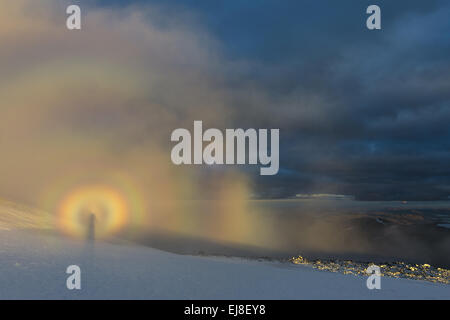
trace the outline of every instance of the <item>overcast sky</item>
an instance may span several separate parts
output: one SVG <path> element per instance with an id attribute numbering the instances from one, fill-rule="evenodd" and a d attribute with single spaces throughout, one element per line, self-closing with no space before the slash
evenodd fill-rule
<path id="1" fill-rule="evenodd" d="M 163 112 L 185 113 L 207 107 L 213 100 L 226 120 L 221 122 L 211 114 L 207 119 L 199 119 L 200 112 L 194 112 L 187 120 L 205 120 L 205 126 L 235 128 L 280 128 L 280 173 L 272 177 L 260 177 L 252 167 L 242 169 L 251 176 L 256 193 L 265 197 L 289 197 L 299 193 L 330 193 L 354 195 L 359 199 L 384 200 L 422 200 L 447 199 L 450 193 L 450 3 L 446 1 L 375 1 L 381 7 L 382 30 L 369 31 L 365 26 L 367 6 L 373 1 L 333 1 L 265 0 L 251 1 L 171 0 L 157 1 L 108 0 L 86 1 L 70 1 L 103 12 L 123 12 L 149 6 L 153 9 L 144 15 L 162 52 L 154 52 L 144 59 L 144 52 L 156 49 L 150 44 L 123 54 L 119 61 L 136 61 L 131 55 L 136 53 L 139 69 L 143 73 L 147 67 L 155 80 L 164 78 L 162 89 L 184 87 L 167 97 L 158 90 L 146 92 L 140 99 L 166 106 Z M 145 114 L 135 110 L 139 117 L 139 127 L 147 129 L 130 133 L 128 139 L 140 140 L 163 120 L 141 124 Z M 191 96 L 173 102 L 177 93 L 193 92 L 184 86 L 189 80 L 182 82 L 178 74 L 199 82 Z M 102 128 L 118 128 L 115 116 L 94 125 L 96 132 Z M 174 63 L 166 53 L 173 42 L 188 50 L 178 52 Z M 101 36 L 113 49 L 115 41 L 106 30 Z M 173 41 L 161 41 L 168 29 Z M 116 41 L 116 47 L 127 48 Z M 168 132 L 173 122 L 168 121 Z M 132 40 L 125 35 L 124 42 Z M 90 43 L 101 42 L 98 38 Z"/>
<path id="2" fill-rule="evenodd" d="M 370 31 L 365 28 L 365 9 L 374 1 L 277 1 L 273 0 L 251 1 L 147 1 L 163 6 L 167 13 L 184 11 L 216 38 L 229 61 L 246 61 L 246 68 L 230 71 L 226 75 L 229 85 L 239 87 L 243 83 L 264 93 L 264 99 L 255 99 L 250 91 L 229 108 L 240 108 L 234 120 L 237 126 L 281 128 L 281 170 L 279 176 L 257 178 L 257 186 L 266 194 L 272 196 L 288 196 L 303 192 L 326 192 L 352 194 L 364 199 L 446 199 L 450 193 L 450 6 L 449 1 L 376 1 L 382 11 L 382 31 Z M 123 6 L 131 2 L 120 0 L 115 2 Z M 101 2 L 111 4 L 110 0 Z"/>

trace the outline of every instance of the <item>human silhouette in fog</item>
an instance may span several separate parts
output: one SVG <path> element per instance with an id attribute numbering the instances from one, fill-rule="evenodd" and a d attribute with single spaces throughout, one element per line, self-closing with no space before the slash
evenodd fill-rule
<path id="1" fill-rule="evenodd" d="M 88 224 L 87 241 L 90 242 L 94 242 L 95 240 L 95 224 L 96 218 L 95 214 L 92 213 L 89 215 Z"/>

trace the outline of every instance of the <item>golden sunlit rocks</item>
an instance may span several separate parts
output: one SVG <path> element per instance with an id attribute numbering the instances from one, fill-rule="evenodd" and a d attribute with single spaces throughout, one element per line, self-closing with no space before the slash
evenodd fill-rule
<path id="1" fill-rule="evenodd" d="M 450 282 L 450 270 L 446 269 L 433 267 L 428 264 L 407 264 L 403 262 L 395 262 L 393 263 L 387 263 L 379 264 L 381 271 L 381 275 L 398 278 L 407 278 L 449 284 Z M 367 268 L 375 263 L 370 263 L 356 262 L 348 260 L 343 261 L 337 260 L 308 260 L 301 256 L 291 258 L 291 263 L 310 266 L 316 269 L 333 272 L 337 272 L 345 274 L 350 274 L 358 276 L 367 276 Z"/>

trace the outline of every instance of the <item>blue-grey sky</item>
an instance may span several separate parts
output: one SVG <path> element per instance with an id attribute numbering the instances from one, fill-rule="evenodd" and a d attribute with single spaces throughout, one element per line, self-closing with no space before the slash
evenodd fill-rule
<path id="1" fill-rule="evenodd" d="M 151 111 L 151 116 L 163 118 L 167 113 L 187 119 L 205 120 L 206 126 L 215 124 L 207 119 L 198 119 L 198 115 L 222 114 L 227 127 L 280 128 L 280 173 L 272 177 L 261 177 L 249 167 L 255 191 L 263 197 L 289 197 L 299 193 L 331 193 L 355 195 L 358 199 L 397 200 L 424 200 L 447 199 L 450 193 L 450 4 L 447 0 L 405 1 L 260 0 L 256 1 L 226 0 L 72 0 L 82 6 L 85 14 L 89 14 L 89 8 L 101 8 L 102 20 L 107 12 L 131 12 L 126 21 L 104 22 L 112 28 L 94 28 L 95 13 L 91 15 L 77 41 L 87 42 L 91 56 L 101 54 L 121 64 L 133 66 L 135 58 L 142 73 L 148 67 L 149 91 L 134 104 L 143 103 L 128 115 L 117 114 L 104 118 L 99 106 L 89 108 L 89 119 L 94 119 L 97 111 L 99 120 L 86 131 L 86 114 L 80 115 L 81 129 L 93 135 L 102 128 L 109 132 L 119 131 L 118 119 L 147 119 L 126 143 L 144 140 L 146 135 L 164 120 L 153 123 L 143 104 L 150 102 L 161 107 L 158 112 Z M 365 9 L 372 3 L 381 6 L 381 30 L 367 30 Z M 150 30 L 142 36 L 126 31 L 138 29 L 141 24 L 131 17 L 143 8 L 152 8 L 143 12 L 149 24 L 141 26 Z M 74 51 L 64 52 L 69 46 L 64 42 L 56 45 L 66 56 L 87 57 L 87 53 Z M 41 51 L 45 59 L 53 56 L 42 49 L 34 50 L 36 58 Z M 115 32 L 120 32 L 122 44 L 114 44 Z M 218 112 L 206 108 L 212 104 L 221 106 Z M 96 39 L 90 39 L 90 34 L 96 34 Z M 114 22 L 121 26 L 114 30 Z M 76 117 L 66 117 L 73 122 Z M 66 36 L 66 42 L 74 41 Z"/>
<path id="2" fill-rule="evenodd" d="M 99 0 L 98 5 L 127 7 L 134 3 L 150 3 L 159 7 L 167 15 L 184 13 L 217 40 L 227 60 L 237 62 L 246 61 L 246 69 L 225 71 L 228 85 L 238 87 L 244 83 L 265 93 L 266 99 L 262 105 L 252 99 L 251 93 L 229 108 L 237 108 L 236 125 L 256 127 L 265 126 L 281 129 L 281 170 L 279 176 L 258 178 L 254 185 L 266 196 L 289 196 L 304 192 L 326 192 L 352 194 L 362 199 L 404 199 L 415 200 L 447 198 L 450 193 L 450 21 L 450 4 L 446 1 L 309 1 L 287 0 L 235 1 L 181 0 L 151 1 Z M 369 4 L 378 4 L 382 11 L 382 30 L 370 31 L 365 28 L 365 10 Z"/>

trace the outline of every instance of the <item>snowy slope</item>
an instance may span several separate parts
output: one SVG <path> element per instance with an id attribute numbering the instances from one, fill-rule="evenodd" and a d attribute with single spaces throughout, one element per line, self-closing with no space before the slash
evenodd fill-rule
<path id="1" fill-rule="evenodd" d="M 93 246 L 53 236 L 38 234 L 28 231 L 0 230 L 0 299 L 7 299 L 257 299 L 424 299 L 450 299 L 450 286 L 413 280 L 388 278 L 382 277 L 382 290 L 367 290 L 366 285 L 366 278 L 320 271 L 307 267 L 281 263 L 250 261 L 240 259 L 214 258 L 177 255 L 139 246 L 97 243 Z M 66 267 L 75 263 L 81 267 L 81 290 L 69 291 L 66 287 Z"/>
<path id="2" fill-rule="evenodd" d="M 54 228 L 52 220 L 51 215 L 46 212 L 38 210 L 22 205 L 2 199 L 0 199 L 0 230 L 21 229 L 29 229 L 48 230 Z"/>

